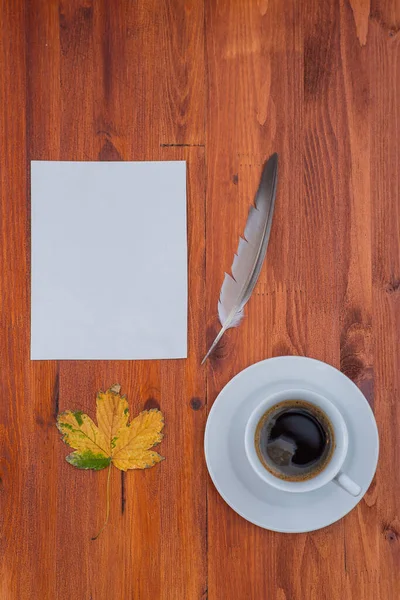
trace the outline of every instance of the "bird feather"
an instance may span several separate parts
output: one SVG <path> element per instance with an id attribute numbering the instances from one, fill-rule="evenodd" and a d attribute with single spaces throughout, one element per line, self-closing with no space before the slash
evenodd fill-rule
<path id="1" fill-rule="evenodd" d="M 251 295 L 257 282 L 264 260 L 269 240 L 275 203 L 278 169 L 278 156 L 275 152 L 267 161 L 263 170 L 259 187 L 255 199 L 255 205 L 250 208 L 244 232 L 244 237 L 239 238 L 238 248 L 235 254 L 231 268 L 231 274 L 225 273 L 218 304 L 218 312 L 221 328 L 218 334 L 203 360 L 202 365 L 212 352 L 227 329 L 238 326 L 244 315 L 244 307 Z"/>

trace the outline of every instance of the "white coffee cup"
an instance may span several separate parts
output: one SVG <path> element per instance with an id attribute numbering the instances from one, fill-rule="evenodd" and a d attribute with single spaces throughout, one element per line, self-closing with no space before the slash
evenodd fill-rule
<path id="1" fill-rule="evenodd" d="M 341 470 L 348 452 L 348 431 L 343 416 L 335 406 L 328 399 L 312 391 L 301 389 L 289 389 L 284 391 L 273 394 L 260 403 L 251 414 L 245 430 L 245 446 L 246 454 L 251 466 L 260 478 L 276 488 L 288 492 L 308 492 L 321 487 L 333 481 L 354 497 L 361 493 L 361 488 L 347 475 Z M 312 478 L 302 481 L 287 481 L 274 475 L 266 469 L 259 458 L 256 448 L 255 441 L 256 429 L 260 420 L 269 409 L 286 400 L 302 400 L 312 404 L 325 413 L 333 427 L 334 435 L 334 446 L 330 460 L 322 470 Z"/>

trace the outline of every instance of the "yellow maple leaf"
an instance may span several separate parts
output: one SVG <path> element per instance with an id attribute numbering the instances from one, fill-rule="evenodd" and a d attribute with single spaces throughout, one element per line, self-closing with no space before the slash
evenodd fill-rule
<path id="1" fill-rule="evenodd" d="M 161 441 L 163 437 L 162 430 L 164 426 L 163 414 L 157 408 L 142 412 L 129 423 L 129 407 L 125 396 L 120 395 L 121 386 L 116 384 L 104 392 L 98 392 L 96 400 L 96 416 L 98 425 L 87 415 L 80 411 L 66 411 L 59 414 L 57 418 L 57 426 L 64 442 L 75 450 L 65 458 L 70 464 L 80 469 L 100 470 L 113 465 L 124 472 L 130 469 L 143 469 L 148 468 L 163 460 L 163 457 L 151 449 Z M 102 530 L 107 522 L 109 513 L 109 475 L 107 481 L 107 503 L 106 520 Z"/>
<path id="2" fill-rule="evenodd" d="M 63 441 L 76 450 L 65 458 L 69 463 L 78 468 L 99 470 L 108 466 L 112 463 L 120 470 L 149 468 L 164 458 L 150 449 L 161 441 L 163 436 L 162 431 L 164 424 L 163 414 L 157 409 L 142 412 L 129 423 L 129 407 L 125 396 L 120 396 L 121 385 L 115 385 L 105 392 L 98 392 L 96 402 L 97 427 L 89 416 L 80 411 L 67 411 L 59 414 L 57 420 L 57 426 L 63 437 Z"/>

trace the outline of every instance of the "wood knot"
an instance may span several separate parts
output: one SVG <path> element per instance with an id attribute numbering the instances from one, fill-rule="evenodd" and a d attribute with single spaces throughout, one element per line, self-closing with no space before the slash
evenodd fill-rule
<path id="1" fill-rule="evenodd" d="M 392 294 L 399 293 L 400 291 L 400 279 L 394 279 L 388 283 L 386 287 L 386 291 L 388 294 Z"/>
<path id="2" fill-rule="evenodd" d="M 371 328 L 370 323 L 363 315 L 361 309 L 357 307 L 353 307 L 348 310 L 345 316 L 340 338 L 340 365 L 341 371 L 355 383 L 359 385 L 362 380 L 373 380 L 371 350 Z M 372 388 L 368 390 L 368 383 L 366 386 L 368 392 L 372 393 Z"/>
<path id="3" fill-rule="evenodd" d="M 113 144 L 110 139 L 106 139 L 104 144 L 101 149 L 98 157 L 100 161 L 119 161 L 123 160 L 121 155 L 118 151 Z"/>
<path id="4" fill-rule="evenodd" d="M 59 25 L 61 30 L 66 30 L 68 26 L 65 14 L 63 13 L 61 8 L 59 8 Z"/>
<path id="5" fill-rule="evenodd" d="M 144 405 L 144 410 L 160 409 L 160 405 L 158 401 L 153 397 L 149 397 L 146 401 Z"/>
<path id="6" fill-rule="evenodd" d="M 80 13 L 83 19 L 89 21 L 87 20 L 92 20 L 93 16 L 93 7 L 91 6 L 82 6 L 80 9 Z"/>
<path id="7" fill-rule="evenodd" d="M 196 411 L 200 410 L 202 407 L 202 403 L 199 397 L 193 397 L 190 401 L 190 405 L 193 410 Z"/>
<path id="8" fill-rule="evenodd" d="M 53 427 L 54 423 L 53 419 L 48 420 L 48 421 L 43 418 L 40 414 L 36 414 L 35 417 L 35 421 L 38 426 L 46 430 L 48 430 Z"/>
<path id="9" fill-rule="evenodd" d="M 348 351 L 349 353 L 341 357 L 340 368 L 341 372 L 344 374 L 356 384 L 361 378 L 363 374 L 365 365 L 364 365 L 363 361 L 354 354 L 350 353 L 349 348 Z"/>
<path id="10" fill-rule="evenodd" d="M 394 528 L 392 526 L 388 525 L 389 526 L 385 526 L 383 530 L 383 534 L 386 540 L 390 543 L 394 543 L 398 541 L 400 536 L 399 537 L 399 532 Z"/>
<path id="11" fill-rule="evenodd" d="M 45 421 L 41 415 L 37 414 L 35 418 L 36 423 L 40 426 L 43 427 L 46 425 Z"/>

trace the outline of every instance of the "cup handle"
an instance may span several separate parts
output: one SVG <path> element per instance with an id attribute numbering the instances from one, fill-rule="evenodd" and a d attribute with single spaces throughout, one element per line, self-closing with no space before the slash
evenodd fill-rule
<path id="1" fill-rule="evenodd" d="M 334 479 L 335 482 L 346 491 L 353 496 L 357 496 L 361 493 L 361 489 L 359 485 L 355 483 L 352 479 L 342 472 L 339 472 L 337 476 Z"/>

